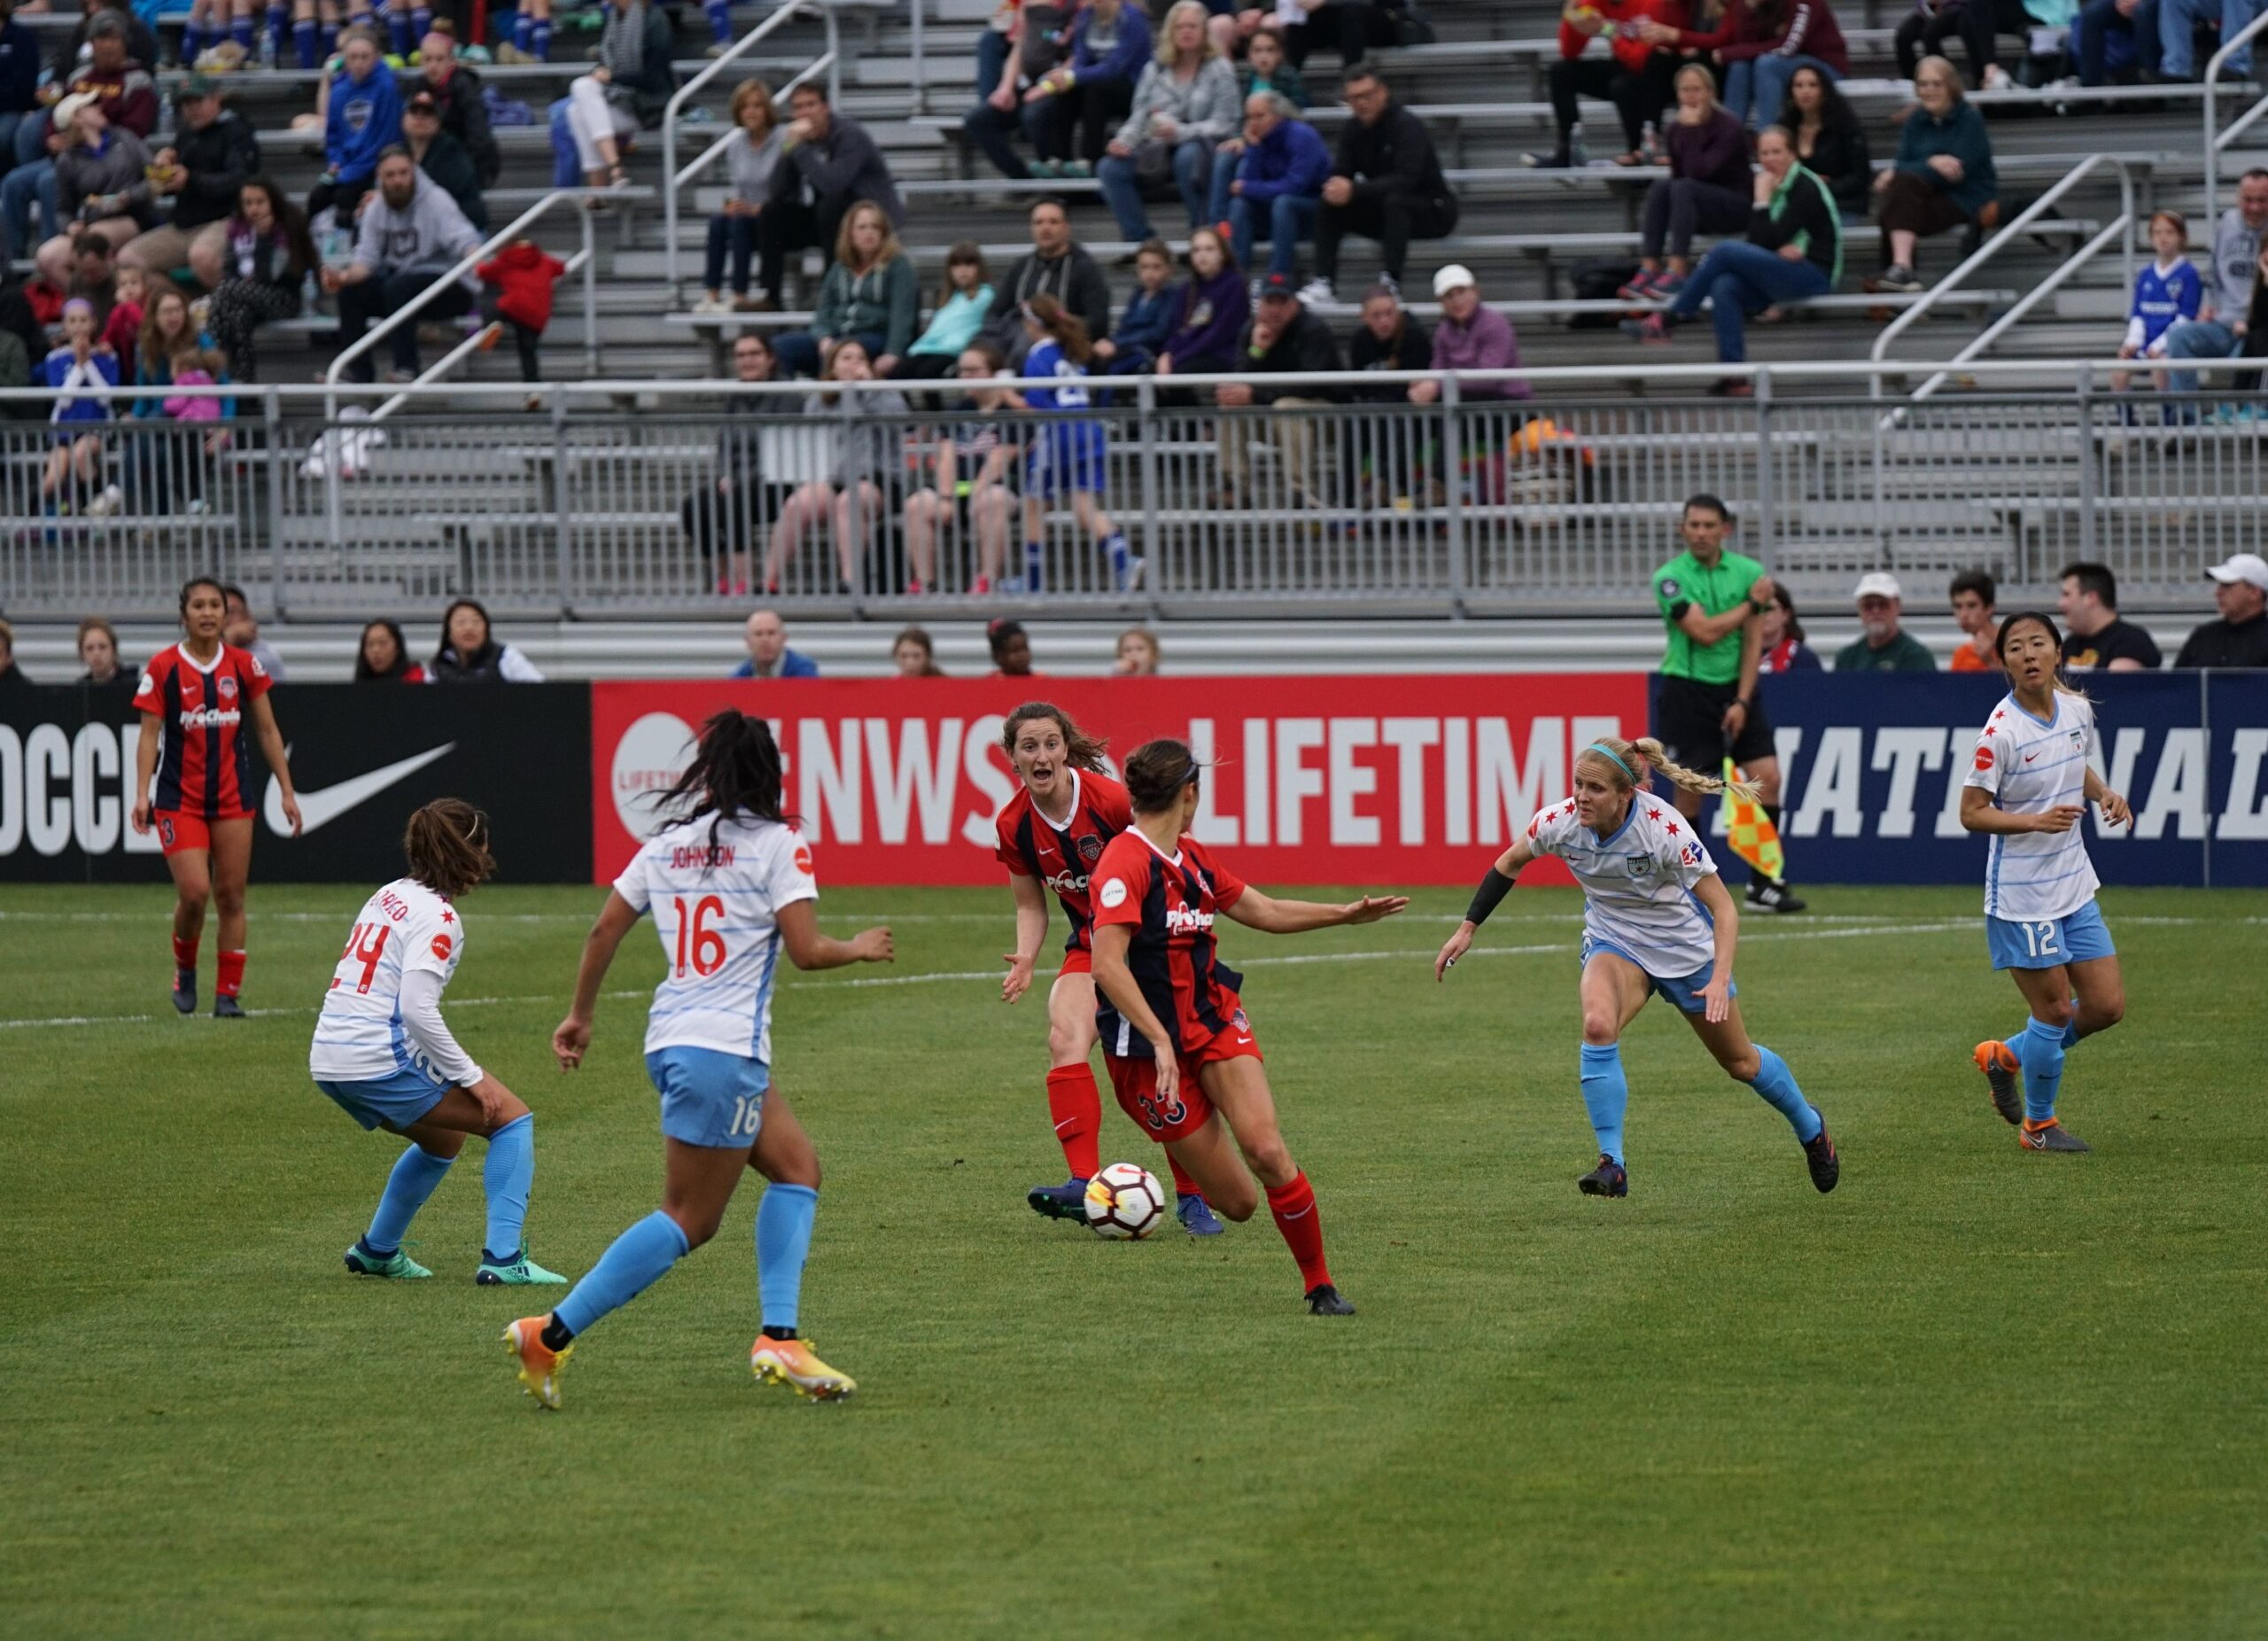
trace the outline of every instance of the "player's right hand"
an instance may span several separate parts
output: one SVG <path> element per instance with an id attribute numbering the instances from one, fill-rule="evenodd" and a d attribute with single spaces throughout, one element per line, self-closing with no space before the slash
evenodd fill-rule
<path id="1" fill-rule="evenodd" d="M 1008 973 L 1004 976 L 1002 992 L 1004 1002 L 1013 1004 L 1029 990 L 1032 981 L 1034 966 L 1033 960 L 1017 953 L 1003 953 L 1003 960 L 1008 966 Z"/>
<path id="2" fill-rule="evenodd" d="M 1154 1088 L 1157 1103 L 1161 1108 L 1170 1107 L 1177 1095 L 1180 1078 L 1177 1046 L 1171 1042 L 1153 1040 L 1155 1069 Z"/>
<path id="3" fill-rule="evenodd" d="M 2057 835 L 2069 831 L 2085 813 L 2084 805 L 2058 805 L 2031 816 L 2032 830 Z"/>
<path id="4" fill-rule="evenodd" d="M 130 822 L 136 834 L 147 835 L 153 829 L 152 802 L 145 797 L 135 805 L 130 813 Z"/>
<path id="5" fill-rule="evenodd" d="M 571 1070 L 579 1068 L 587 1049 L 592 1034 L 592 1022 L 570 1014 L 555 1030 L 550 1041 L 553 1051 L 563 1069 Z"/>
<path id="6" fill-rule="evenodd" d="M 1435 971 L 1437 983 L 1445 979 L 1447 971 L 1470 950 L 1475 931 L 1471 922 L 1461 922 L 1437 955 Z"/>
<path id="7" fill-rule="evenodd" d="M 886 925 L 863 930 L 851 943 L 856 960 L 866 962 L 894 962 L 894 948 L 891 932 Z"/>

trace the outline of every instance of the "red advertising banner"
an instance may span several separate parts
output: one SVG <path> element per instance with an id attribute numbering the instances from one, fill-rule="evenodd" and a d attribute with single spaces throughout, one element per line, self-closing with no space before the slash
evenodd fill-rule
<path id="1" fill-rule="evenodd" d="M 1464 883 L 1544 805 L 1565 794 L 1573 752 L 1602 734 L 1642 734 L 1646 714 L 1645 676 L 1632 674 L 903 680 L 599 683 L 592 687 L 594 881 L 609 883 L 656 823 L 650 799 L 682 769 L 695 726 L 727 704 L 770 718 L 787 758 L 787 801 L 819 851 L 822 881 L 844 885 L 975 885 L 997 882 L 994 817 L 1016 789 L 999 737 L 1006 713 L 1027 699 L 1052 700 L 1120 754 L 1158 735 L 1187 739 L 1209 769 L 1195 835 L 1229 852 L 1238 872 L 1262 883 L 1397 885 Z"/>

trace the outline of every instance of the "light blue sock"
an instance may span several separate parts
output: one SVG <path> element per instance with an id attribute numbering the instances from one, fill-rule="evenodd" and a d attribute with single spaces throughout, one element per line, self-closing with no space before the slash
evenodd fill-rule
<path id="1" fill-rule="evenodd" d="M 412 1220 L 451 1168 L 454 1158 L 433 1155 L 414 1143 L 407 1147 L 393 1167 L 363 1242 L 373 1252 L 383 1256 L 397 1251 Z"/>
<path id="2" fill-rule="evenodd" d="M 767 1186 L 756 1216 L 755 1233 L 763 1326 L 794 1329 L 797 1325 L 801 1281 L 812 1237 L 818 1199 L 816 1189 L 800 1185 L 773 1184 Z"/>
<path id="3" fill-rule="evenodd" d="M 1619 1163 L 1624 1163 L 1623 1124 L 1629 1092 L 1618 1044 L 1599 1046 L 1585 1043 L 1581 1047 L 1581 1089 L 1601 1152 Z"/>
<path id="4" fill-rule="evenodd" d="M 534 1166 L 532 1112 L 501 1128 L 488 1139 L 483 1183 L 487 1200 L 487 1221 L 484 1254 L 493 1263 L 510 1263 L 523 1248 L 524 1226 Z"/>
<path id="5" fill-rule="evenodd" d="M 629 1303 L 663 1275 L 688 1251 L 688 1242 L 681 1228 L 666 1214 L 658 1209 L 621 1233 L 598 1262 L 553 1310 L 554 1318 L 579 1337 L 603 1316 Z"/>
<path id="6" fill-rule="evenodd" d="M 703 10 L 711 28 L 714 43 L 720 45 L 730 43 L 733 37 L 728 0 L 704 0 Z"/>
<path id="7" fill-rule="evenodd" d="M 1755 1046 L 1759 1060 L 1759 1074 L 1748 1084 L 1758 1094 L 1789 1120 L 1799 1141 L 1807 1144 L 1823 1129 L 1822 1118 L 1806 1100 L 1784 1061 L 1773 1051 L 1759 1044 Z"/>
<path id="8" fill-rule="evenodd" d="M 2078 1024 L 2078 999 L 2076 996 L 2071 999 L 2072 1008 L 2072 1019 L 2062 1032 L 2062 1045 L 2067 1051 L 2080 1040 Z"/>
<path id="9" fill-rule="evenodd" d="M 2034 1124 L 2044 1124 L 2055 1116 L 2055 1104 L 2066 1057 L 2066 1028 L 2053 1027 L 2034 1018 L 2028 1020 L 2025 1030 L 2008 1039 L 2008 1046 L 2016 1054 L 2023 1072 L 2025 1115 Z"/>

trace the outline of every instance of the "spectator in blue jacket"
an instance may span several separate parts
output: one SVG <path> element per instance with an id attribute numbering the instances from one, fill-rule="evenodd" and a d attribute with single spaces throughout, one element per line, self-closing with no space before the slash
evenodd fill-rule
<path id="1" fill-rule="evenodd" d="M 1039 80 L 1023 96 L 1034 116 L 1029 123 L 1037 157 L 1030 169 L 1042 176 L 1088 177 L 1103 155 L 1108 138 L 1129 116 L 1137 82 L 1153 51 L 1153 35 L 1147 20 L 1138 7 L 1123 0 L 1091 0 L 1076 20 L 1070 59 Z"/>
<path id="2" fill-rule="evenodd" d="M 341 65 L 330 83 L 325 136 L 325 171 L 309 197 L 307 213 L 311 219 L 330 207 L 341 229 L 352 228 L 357 206 L 372 187 L 381 151 L 400 143 L 403 104 L 393 72 L 382 59 L 376 35 L 366 28 L 351 28 L 341 37 Z"/>
<path id="3" fill-rule="evenodd" d="M 1092 344 L 1096 356 L 1105 362 L 1107 375 L 1145 374 L 1152 369 L 1174 327 L 1180 306 L 1177 291 L 1170 288 L 1172 257 L 1164 242 L 1153 238 L 1145 241 L 1136 253 L 1136 289 L 1129 297 L 1110 338 Z"/>
<path id="4" fill-rule="evenodd" d="M 785 626 L 777 611 L 767 608 L 753 611 L 745 623 L 744 640 L 750 658 L 735 668 L 730 676 L 736 679 L 804 678 L 819 676 L 819 670 L 816 662 L 787 647 Z"/>
<path id="5" fill-rule="evenodd" d="M 1299 120 L 1290 101 L 1277 92 L 1254 93 L 1245 104 L 1244 136 L 1233 175 L 1215 191 L 1215 202 L 1230 229 L 1233 259 L 1239 267 L 1251 269 L 1254 240 L 1264 232 L 1272 245 L 1268 272 L 1291 274 L 1296 266 L 1298 241 L 1312 238 L 1320 214 L 1323 188 L 1332 171 L 1332 151 L 1313 127 Z M 1225 177 L 1229 167 L 1216 165 L 1216 178 Z"/>
<path id="6" fill-rule="evenodd" d="M 0 0 L 0 175 L 13 164 L 17 127 L 38 113 L 37 87 L 41 66 L 37 37 L 28 27 L 12 19 L 12 0 Z"/>

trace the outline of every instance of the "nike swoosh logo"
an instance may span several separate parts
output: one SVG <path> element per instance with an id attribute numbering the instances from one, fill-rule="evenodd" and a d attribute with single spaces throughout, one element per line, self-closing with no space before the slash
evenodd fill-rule
<path id="1" fill-rule="evenodd" d="M 2034 754 L 2026 755 L 2023 760 L 2026 765 L 2036 760 L 2039 753 L 2032 753 Z"/>
<path id="2" fill-rule="evenodd" d="M 392 785 L 455 750 L 452 742 L 318 790 L 298 793 L 303 834 L 310 834 Z M 283 808 L 281 784 L 269 782 L 263 806 L 263 815 L 269 831 L 276 836 L 290 836 L 291 826 Z"/>

